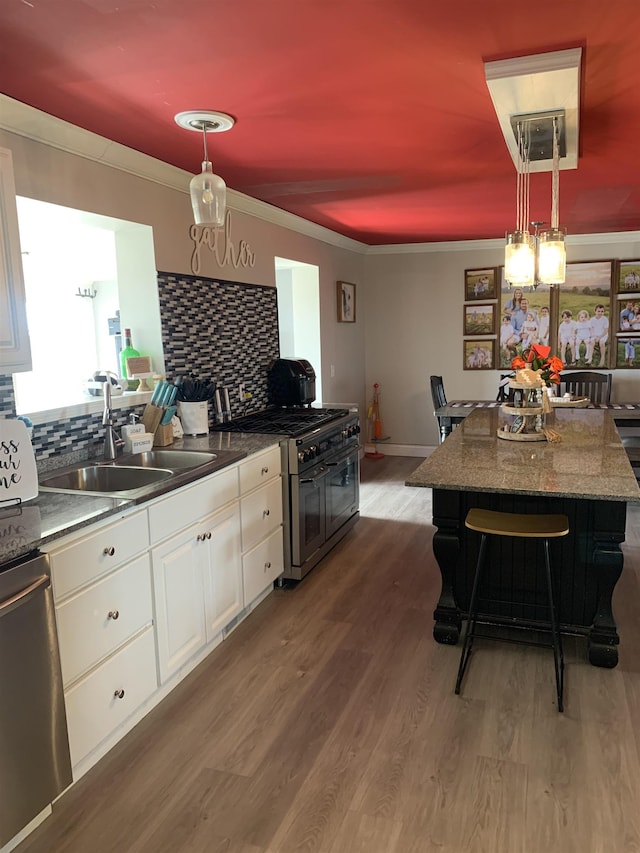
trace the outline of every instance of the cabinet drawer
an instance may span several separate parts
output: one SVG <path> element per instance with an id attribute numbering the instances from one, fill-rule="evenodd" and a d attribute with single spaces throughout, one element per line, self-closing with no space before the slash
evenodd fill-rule
<path id="1" fill-rule="evenodd" d="M 145 555 L 110 574 L 94 585 L 69 598 L 56 608 L 56 613 L 63 681 L 66 686 L 136 634 L 146 625 L 152 622 L 151 576 L 149 556 Z"/>
<path id="2" fill-rule="evenodd" d="M 283 538 L 282 528 L 278 528 L 272 534 L 243 557 L 244 602 L 246 607 L 265 590 L 284 571 L 283 558 Z"/>
<path id="3" fill-rule="evenodd" d="M 150 536 L 152 544 L 162 541 L 166 537 L 182 530 L 195 521 L 207 515 L 238 497 L 238 474 L 236 464 L 191 486 L 186 487 L 173 494 L 154 503 L 148 508 Z"/>
<path id="4" fill-rule="evenodd" d="M 106 738 L 114 732 L 157 688 L 153 628 L 149 628 L 65 693 L 70 748 L 72 764 L 76 765 Z"/>
<path id="5" fill-rule="evenodd" d="M 257 454 L 244 462 L 240 463 L 240 486 L 241 494 L 243 495 L 265 483 L 275 476 L 279 476 L 281 472 L 281 451 L 279 445 L 277 445 L 264 452 Z"/>
<path id="6" fill-rule="evenodd" d="M 71 592 L 85 586 L 92 581 L 124 564 L 137 554 L 148 548 L 149 542 L 148 528 L 146 512 L 144 511 L 120 519 L 114 524 L 102 527 L 97 531 L 75 540 L 71 544 L 50 550 L 54 595 L 57 602 Z"/>
<path id="7" fill-rule="evenodd" d="M 282 486 L 280 477 L 269 482 L 262 488 L 255 491 L 241 499 L 242 537 L 242 548 L 243 552 L 250 549 L 263 539 L 282 523 Z"/>

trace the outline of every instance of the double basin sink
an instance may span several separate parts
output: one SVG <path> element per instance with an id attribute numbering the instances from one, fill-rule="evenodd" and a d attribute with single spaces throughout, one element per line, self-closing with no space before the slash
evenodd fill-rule
<path id="1" fill-rule="evenodd" d="M 108 463 L 85 465 L 40 477 L 40 490 L 70 493 L 80 493 L 125 498 L 141 497 L 170 480 L 175 480 L 181 475 L 202 468 L 203 474 L 226 466 L 245 456 L 244 452 L 224 451 L 213 453 L 204 451 L 162 450 L 152 450 L 147 452 L 125 456 Z"/>

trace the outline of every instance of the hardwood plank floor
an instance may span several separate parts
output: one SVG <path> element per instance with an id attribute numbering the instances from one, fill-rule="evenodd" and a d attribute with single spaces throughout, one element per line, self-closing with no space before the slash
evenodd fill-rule
<path id="1" fill-rule="evenodd" d="M 17 849 L 17 853 L 437 853 L 620 853 L 640 850 L 640 511 L 629 509 L 624 571 L 613 601 L 621 635 L 620 662 L 614 671 L 590 667 L 582 640 L 568 640 L 564 715 L 555 711 L 552 657 L 547 649 L 489 644 L 477 647 L 460 697 L 453 692 L 460 648 L 436 644 L 432 638 L 432 612 L 440 591 L 439 573 L 431 550 L 431 491 L 403 486 L 420 459 L 387 457 L 363 462 L 362 517 L 355 529 L 294 589 L 277 589 L 179 687 L 55 805 L 54 814 Z"/>

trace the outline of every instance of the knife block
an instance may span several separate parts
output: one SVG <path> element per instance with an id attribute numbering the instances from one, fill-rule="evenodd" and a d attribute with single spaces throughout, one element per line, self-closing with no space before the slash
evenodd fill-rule
<path id="1" fill-rule="evenodd" d="M 172 444 L 174 439 L 172 423 L 165 425 L 159 425 L 156 430 L 154 436 L 154 441 L 153 443 L 155 447 L 163 447 Z"/>

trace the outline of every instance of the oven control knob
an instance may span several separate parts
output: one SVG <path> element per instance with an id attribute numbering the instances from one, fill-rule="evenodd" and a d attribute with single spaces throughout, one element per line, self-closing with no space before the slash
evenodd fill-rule
<path id="1" fill-rule="evenodd" d="M 298 462 L 302 464 L 306 462 L 307 460 L 307 452 L 306 450 L 302 450 L 298 452 Z"/>
<path id="2" fill-rule="evenodd" d="M 309 459 L 312 459 L 318 456 L 320 452 L 319 448 L 315 445 L 311 445 L 308 450 L 309 455 Z"/>

